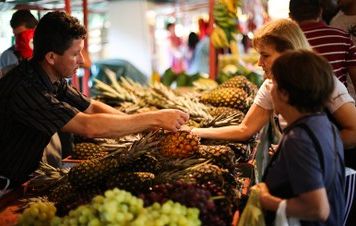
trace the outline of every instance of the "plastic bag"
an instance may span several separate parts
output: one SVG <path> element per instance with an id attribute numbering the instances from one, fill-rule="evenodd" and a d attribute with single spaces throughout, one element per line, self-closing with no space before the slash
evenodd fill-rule
<path id="1" fill-rule="evenodd" d="M 287 200 L 283 200 L 279 205 L 276 213 L 276 217 L 275 221 L 274 226 L 299 226 L 301 225 L 299 220 L 296 218 L 289 217 L 289 219 L 286 215 Z"/>
<path id="2" fill-rule="evenodd" d="M 258 188 L 252 187 L 248 201 L 243 211 L 240 219 L 239 220 L 238 226 L 247 226 L 245 225 L 254 226 L 265 226 L 264 214 L 263 214 L 260 203 L 259 198 L 260 192 Z"/>

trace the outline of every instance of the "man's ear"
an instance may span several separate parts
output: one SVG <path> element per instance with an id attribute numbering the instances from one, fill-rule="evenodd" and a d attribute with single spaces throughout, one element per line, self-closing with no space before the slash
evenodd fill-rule
<path id="1" fill-rule="evenodd" d="M 50 51 L 52 52 L 48 52 L 45 56 L 45 59 L 48 64 L 53 65 L 55 64 L 55 61 L 57 56 L 54 52 Z"/>
<path id="2" fill-rule="evenodd" d="M 280 90 L 279 93 L 279 95 L 282 101 L 285 101 L 283 102 L 288 103 L 289 95 L 289 93 L 285 90 Z"/>

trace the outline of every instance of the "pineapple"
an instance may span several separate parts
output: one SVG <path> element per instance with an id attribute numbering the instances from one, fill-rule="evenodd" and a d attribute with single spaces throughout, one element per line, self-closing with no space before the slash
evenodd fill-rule
<path id="1" fill-rule="evenodd" d="M 148 172 L 155 173 L 159 171 L 161 167 L 161 165 L 158 159 L 155 157 L 151 155 L 148 154 L 144 154 L 133 160 L 133 161 L 126 165 L 121 168 L 120 171 L 129 172 Z"/>
<path id="2" fill-rule="evenodd" d="M 107 153 L 104 148 L 97 144 L 93 143 L 89 143 L 85 142 L 87 143 L 79 143 L 74 145 L 72 156 L 73 159 L 86 160 L 101 157 L 105 156 Z"/>
<path id="3" fill-rule="evenodd" d="M 203 103 L 210 104 L 216 107 L 229 107 L 237 109 L 243 112 L 246 112 L 251 104 L 250 101 L 246 102 L 246 100 L 248 97 L 247 93 L 243 90 L 239 88 L 218 88 L 204 94 L 201 96 L 201 100 Z"/>
<path id="4" fill-rule="evenodd" d="M 237 109 L 232 108 L 228 107 L 211 107 L 213 108 L 209 109 L 209 113 L 214 117 L 216 117 L 222 115 L 227 116 L 235 114 L 240 114 L 244 115 L 244 113 L 243 113 Z"/>
<path id="5" fill-rule="evenodd" d="M 198 151 L 200 141 L 198 136 L 194 135 L 187 131 L 179 131 L 175 133 L 170 133 L 166 134 L 164 138 L 161 141 L 161 154 L 166 157 L 179 158 L 183 158 L 191 156 L 196 153 L 197 149 Z"/>
<path id="6" fill-rule="evenodd" d="M 61 184 L 50 192 L 48 196 L 48 200 L 55 203 L 56 209 L 57 207 L 57 212 L 58 216 L 62 216 L 67 215 L 69 211 L 74 209 L 81 205 L 89 203 L 92 199 L 94 197 L 103 193 L 104 189 L 98 187 L 94 187 L 87 189 L 76 190 L 68 181 L 68 179 Z"/>
<path id="7" fill-rule="evenodd" d="M 209 163 L 204 163 L 199 165 L 191 167 L 192 168 L 186 169 L 188 170 L 188 174 L 183 178 L 184 180 L 202 184 L 204 184 L 210 181 L 211 182 L 216 184 L 217 185 L 221 186 L 225 184 L 225 180 L 224 176 L 229 172 L 225 169 L 223 169 L 213 164 Z"/>
<path id="8" fill-rule="evenodd" d="M 244 90 L 249 96 L 251 95 L 255 96 L 255 93 L 256 95 L 258 89 L 256 85 L 251 82 L 244 76 L 236 76 L 232 78 L 219 85 L 219 88 L 240 88 Z"/>
<path id="9" fill-rule="evenodd" d="M 142 192 L 147 191 L 152 186 L 155 175 L 151 173 L 147 172 L 129 172 L 127 173 L 119 173 L 108 177 L 106 185 L 107 184 L 108 189 L 112 189 L 116 187 L 130 192 L 131 193 L 136 195 Z"/>
<path id="10" fill-rule="evenodd" d="M 145 153 L 155 152 L 158 148 L 157 146 L 159 142 L 154 140 L 156 132 L 152 132 L 142 137 L 140 140 L 134 142 L 131 147 L 127 150 L 118 150 L 104 157 L 85 161 L 78 164 L 71 168 L 68 174 L 69 181 L 73 187 L 81 189 L 85 189 L 89 187 L 101 186 L 105 182 L 107 177 L 116 173 L 124 166 L 136 159 Z"/>
<path id="11" fill-rule="evenodd" d="M 108 175 L 116 173 L 118 170 L 118 162 L 115 158 L 111 157 L 100 159 L 88 160 L 78 164 L 71 168 L 68 175 L 69 181 L 73 187 L 84 189 L 82 188 L 92 187 L 103 184 L 103 183 Z"/>
<path id="12" fill-rule="evenodd" d="M 49 201 L 51 201 L 57 203 L 63 202 L 67 200 L 73 200 L 75 199 L 74 194 L 75 190 L 71 185 L 68 180 L 65 180 L 58 186 L 51 190 L 48 196 Z"/>
<path id="13" fill-rule="evenodd" d="M 198 152 L 199 156 L 208 159 L 212 159 L 214 164 L 224 168 L 231 169 L 234 167 L 235 163 L 236 160 L 234 151 L 229 147 L 228 146 L 220 145 L 208 146 L 204 145 L 200 145 L 199 148 Z"/>

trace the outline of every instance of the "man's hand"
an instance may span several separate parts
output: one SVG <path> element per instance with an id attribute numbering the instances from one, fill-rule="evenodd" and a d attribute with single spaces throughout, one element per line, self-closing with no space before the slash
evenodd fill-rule
<path id="1" fill-rule="evenodd" d="M 181 127 L 183 125 L 189 120 L 189 114 L 186 113 L 182 111 L 173 109 L 166 109 L 164 110 L 156 111 L 158 119 L 160 123 L 160 125 L 158 125 L 164 129 L 169 130 L 174 132 L 178 131 Z"/>

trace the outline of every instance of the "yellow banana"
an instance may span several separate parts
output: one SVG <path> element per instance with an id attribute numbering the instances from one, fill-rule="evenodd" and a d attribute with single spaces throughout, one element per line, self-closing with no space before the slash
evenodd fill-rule
<path id="1" fill-rule="evenodd" d="M 239 54 L 237 43 L 236 41 L 232 41 L 231 40 L 230 45 L 231 54 L 234 55 L 238 56 Z"/>
<path id="2" fill-rule="evenodd" d="M 215 48 L 221 48 L 222 44 L 222 43 L 219 36 L 218 35 L 216 30 L 215 28 L 212 32 L 210 37 L 213 45 L 214 45 Z"/>
<path id="3" fill-rule="evenodd" d="M 225 31 L 221 28 L 217 26 L 214 30 L 216 30 L 217 33 L 221 41 L 222 45 L 222 47 L 229 47 L 229 42 L 226 35 Z"/>
<path id="4" fill-rule="evenodd" d="M 222 0 L 223 2 L 226 6 L 228 10 L 229 11 L 234 14 L 238 13 L 237 12 L 237 7 L 235 3 L 235 0 Z"/>

